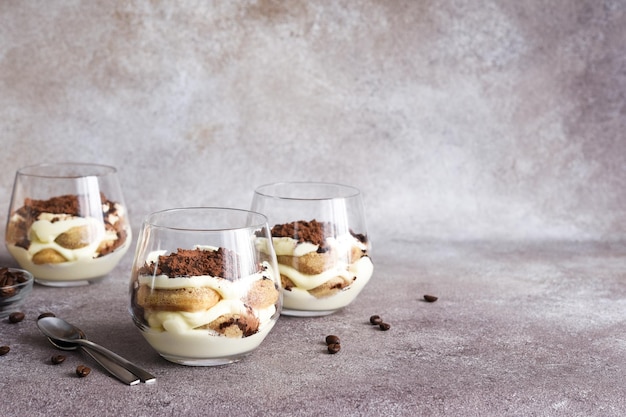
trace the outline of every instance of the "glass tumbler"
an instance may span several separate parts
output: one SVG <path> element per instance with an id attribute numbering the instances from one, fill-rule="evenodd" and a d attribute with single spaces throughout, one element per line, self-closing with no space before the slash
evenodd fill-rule
<path id="1" fill-rule="evenodd" d="M 37 283 L 52 286 L 75 286 L 96 282 L 110 273 L 130 247 L 132 234 L 115 167 L 84 163 L 58 163 L 35 165 L 21 168 L 16 172 L 6 229 L 5 243 L 8 250 L 22 268 L 32 273 Z"/>
<path id="2" fill-rule="evenodd" d="M 134 322 L 150 345 L 165 359 L 178 364 L 194 366 L 213 366 L 239 361 L 258 347 L 271 330 L 280 315 L 282 301 L 275 252 L 261 250 L 260 240 L 267 241 L 270 235 L 266 217 L 258 213 L 238 209 L 203 207 L 171 209 L 150 214 L 143 223 L 137 244 L 130 285 L 130 312 Z"/>
<path id="3" fill-rule="evenodd" d="M 260 186 L 255 190 L 252 203 L 252 210 L 265 214 L 271 226 L 272 244 L 267 243 L 264 250 L 271 253 L 271 245 L 276 253 L 283 291 L 284 304 L 282 314 L 294 316 L 320 316 L 330 314 L 350 304 L 362 290 L 372 276 L 373 266 L 370 256 L 370 242 L 367 236 L 364 211 L 360 191 L 353 187 L 339 184 L 308 182 L 283 182 Z"/>

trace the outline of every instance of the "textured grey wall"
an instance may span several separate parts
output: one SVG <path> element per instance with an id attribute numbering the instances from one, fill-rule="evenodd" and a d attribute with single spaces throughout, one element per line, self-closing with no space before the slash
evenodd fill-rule
<path id="1" fill-rule="evenodd" d="M 135 227 L 148 211 L 183 205 L 216 205 L 248 207 L 254 186 L 278 180 L 318 180 L 348 183 L 363 189 L 372 238 L 496 238 L 621 239 L 626 231 L 626 142 L 623 137 L 626 126 L 626 1 L 571 0 L 483 1 L 466 0 L 212 1 L 162 2 L 158 1 L 2 0 L 0 4 L 0 130 L 2 171 L 0 175 L 0 222 L 5 223 L 14 172 L 19 166 L 47 161 L 92 161 L 118 166 Z"/>

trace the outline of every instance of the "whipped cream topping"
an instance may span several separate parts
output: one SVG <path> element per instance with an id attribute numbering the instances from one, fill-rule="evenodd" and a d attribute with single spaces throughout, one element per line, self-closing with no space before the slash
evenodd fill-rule
<path id="1" fill-rule="evenodd" d="M 30 231 L 30 239 L 31 243 L 28 249 L 29 254 L 33 255 L 43 249 L 51 248 L 60 253 L 63 257 L 69 261 L 73 261 L 81 259 L 97 257 L 97 249 L 104 238 L 107 234 L 102 222 L 94 218 L 89 217 L 83 218 L 84 217 L 65 216 L 65 218 L 53 221 L 49 220 L 45 217 L 54 216 L 44 212 L 31 226 Z M 62 246 L 55 242 L 56 237 L 75 227 L 87 227 L 90 232 L 91 243 L 84 247 L 73 249 L 69 249 Z M 108 240 L 117 238 L 114 232 L 112 238 L 109 234 Z"/>
<path id="2" fill-rule="evenodd" d="M 220 316 L 228 314 L 244 314 L 248 311 L 247 308 L 241 300 L 220 300 L 217 304 L 208 310 L 196 312 L 186 312 L 156 311 L 146 314 L 146 319 L 151 329 L 162 329 L 166 331 L 181 334 L 203 326 L 219 318 Z M 259 330 L 270 323 L 272 317 L 276 311 L 276 307 L 273 305 L 267 308 L 257 311 L 260 324 Z M 202 331 L 208 334 L 223 337 L 219 333 L 203 327 Z"/>
<path id="3" fill-rule="evenodd" d="M 273 237 L 272 242 L 276 255 L 279 256 L 284 255 L 300 257 L 310 253 L 318 251 L 319 246 L 310 242 L 300 242 L 290 237 Z M 360 241 L 350 234 L 344 234 L 336 237 L 330 237 L 326 238 L 326 244 L 331 250 L 335 250 L 339 253 L 349 253 L 351 247 L 356 246 L 365 251 L 369 248 L 365 243 Z M 268 239 L 264 238 L 257 238 L 257 245 L 263 252 L 268 253 L 267 245 L 269 244 Z"/>
<path id="4" fill-rule="evenodd" d="M 280 273 L 286 276 L 299 288 L 306 290 L 310 290 L 319 286 L 336 277 L 341 277 L 347 282 L 354 282 L 358 276 L 366 276 L 368 280 L 370 274 L 366 273 L 371 262 L 368 257 L 363 257 L 352 264 L 341 263 L 330 269 L 326 270 L 320 274 L 314 275 L 303 274 L 294 268 L 283 264 L 279 264 L 279 269 Z"/>
<path id="5" fill-rule="evenodd" d="M 222 298 L 227 299 L 237 299 L 245 296 L 254 282 L 264 278 L 271 279 L 273 271 L 269 263 L 263 262 L 262 264 L 264 271 L 260 272 L 232 281 L 224 278 L 207 275 L 184 277 L 177 277 L 171 278 L 166 275 L 139 275 L 138 280 L 140 285 L 146 285 L 153 289 L 164 289 L 169 290 L 185 288 L 196 288 L 207 287 L 212 289 L 219 293 Z"/>

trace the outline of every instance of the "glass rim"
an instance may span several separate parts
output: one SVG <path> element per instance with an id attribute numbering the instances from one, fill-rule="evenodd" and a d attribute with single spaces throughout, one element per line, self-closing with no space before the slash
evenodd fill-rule
<path id="1" fill-rule="evenodd" d="M 113 166 L 110 165 L 84 162 L 58 162 L 54 163 L 43 163 L 30 165 L 21 167 L 17 170 L 17 174 L 27 176 L 43 178 L 67 178 L 102 177 L 108 175 L 117 173 L 117 169 Z M 82 174 L 67 174 L 48 172 L 37 172 L 37 170 L 43 169 L 43 170 L 60 167 L 69 168 L 73 167 L 82 168 L 91 168 L 93 172 Z"/>
<path id="2" fill-rule="evenodd" d="M 280 181 L 282 182 L 267 183 L 259 186 L 255 189 L 254 193 L 264 197 L 280 200 L 295 200 L 318 201 L 353 198 L 358 197 L 361 193 L 359 189 L 353 186 L 339 183 L 327 182 L 303 181 Z M 295 197 L 286 195 L 282 195 L 274 190 L 271 192 L 267 192 L 270 189 L 285 186 L 298 186 L 305 187 L 310 186 L 333 187 L 345 191 L 342 195 L 313 197 Z"/>
<path id="3" fill-rule="evenodd" d="M 193 206 L 191 207 L 174 207 L 152 212 L 145 216 L 142 223 L 144 226 L 148 225 L 153 228 L 174 230 L 179 231 L 202 232 L 210 232 L 231 231 L 253 229 L 268 227 L 268 219 L 264 214 L 254 211 L 243 209 L 227 207 L 209 206 Z M 251 222 L 253 223 L 246 226 L 232 227 L 180 227 L 157 223 L 154 218 L 158 216 L 176 213 L 177 212 L 193 212 L 211 211 L 216 212 L 228 212 L 259 216 L 259 221 Z"/>

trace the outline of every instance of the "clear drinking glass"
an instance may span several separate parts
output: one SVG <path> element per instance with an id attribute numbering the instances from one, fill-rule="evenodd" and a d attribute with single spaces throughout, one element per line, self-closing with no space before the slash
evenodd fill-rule
<path id="1" fill-rule="evenodd" d="M 283 314 L 294 316 L 318 316 L 330 314 L 350 304 L 367 284 L 373 272 L 373 265 L 369 256 L 370 242 L 367 236 L 364 211 L 360 191 L 353 187 L 339 184 L 307 182 L 283 182 L 260 186 L 255 190 L 252 205 L 252 210 L 265 214 L 271 226 L 272 245 L 265 245 L 268 252 L 273 245 L 276 254 L 283 288 Z"/>
<path id="2" fill-rule="evenodd" d="M 179 364 L 197 366 L 219 365 L 238 361 L 256 349 L 272 329 L 280 314 L 282 303 L 276 257 L 273 250 L 262 251 L 259 242 L 269 240 L 270 233 L 265 216 L 250 211 L 224 208 L 199 207 L 171 209 L 154 213 L 145 218 L 137 244 L 130 286 L 130 312 L 134 322 L 150 345 L 165 359 Z"/>
<path id="3" fill-rule="evenodd" d="M 59 163 L 28 166 L 18 170 L 15 177 L 6 229 L 5 243 L 8 250 L 22 268 L 32 273 L 38 283 L 51 286 L 75 286 L 96 282 L 111 272 L 130 247 L 132 234 L 115 167 L 83 163 Z"/>

